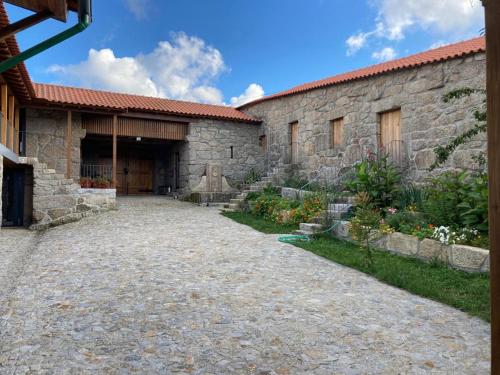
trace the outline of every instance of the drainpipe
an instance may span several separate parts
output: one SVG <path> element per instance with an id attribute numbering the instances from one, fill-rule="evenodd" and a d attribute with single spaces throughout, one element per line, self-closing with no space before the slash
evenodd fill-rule
<path id="1" fill-rule="evenodd" d="M 92 22 L 92 3 L 91 5 L 92 0 L 78 0 L 78 23 L 70 28 L 36 45 L 15 56 L 13 56 L 4 61 L 0 62 L 0 74 L 12 68 L 18 64 L 62 42 L 85 30 Z"/>

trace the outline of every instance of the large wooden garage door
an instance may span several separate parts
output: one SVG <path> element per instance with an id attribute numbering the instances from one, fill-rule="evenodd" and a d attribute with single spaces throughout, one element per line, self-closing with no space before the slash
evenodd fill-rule
<path id="1" fill-rule="evenodd" d="M 149 159 L 125 158 L 119 158 L 117 161 L 117 194 L 122 195 L 132 195 L 149 194 L 153 192 L 153 179 L 154 161 Z"/>

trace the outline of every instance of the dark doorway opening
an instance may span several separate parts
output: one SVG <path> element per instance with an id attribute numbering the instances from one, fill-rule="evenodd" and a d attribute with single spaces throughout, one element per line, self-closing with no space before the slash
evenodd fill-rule
<path id="1" fill-rule="evenodd" d="M 119 137 L 117 144 L 117 169 L 116 173 L 117 183 L 116 187 L 118 195 L 136 195 L 159 194 L 174 190 L 178 187 L 180 163 L 178 148 L 185 142 L 179 141 L 172 141 L 134 137 Z M 112 173 L 112 138 L 108 136 L 88 135 L 82 142 L 82 153 L 81 157 L 82 175 L 88 174 L 89 168 L 95 170 L 97 175 L 104 170 L 107 175 Z"/>
<path id="2" fill-rule="evenodd" d="M 3 172 L 3 180 L 1 196 L 2 200 L 2 227 L 20 227 L 31 225 L 32 203 L 33 175 L 32 169 L 24 166 L 17 166 L 13 164 L 6 163 Z"/>

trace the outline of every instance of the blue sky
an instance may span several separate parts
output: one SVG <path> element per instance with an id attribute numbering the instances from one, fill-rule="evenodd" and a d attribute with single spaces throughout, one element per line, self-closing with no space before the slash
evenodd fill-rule
<path id="1" fill-rule="evenodd" d="M 80 35 L 29 60 L 27 65 L 33 81 L 63 84 L 211 103 L 240 104 L 245 101 L 286 89 L 295 85 L 428 49 L 432 47 L 479 35 L 484 22 L 479 0 L 197 0 L 94 0 L 94 24 Z M 67 25 L 53 20 L 17 35 L 19 44 L 24 49 L 62 30 L 75 20 L 74 14 Z M 16 7 L 7 6 L 11 21 L 28 14 Z"/>

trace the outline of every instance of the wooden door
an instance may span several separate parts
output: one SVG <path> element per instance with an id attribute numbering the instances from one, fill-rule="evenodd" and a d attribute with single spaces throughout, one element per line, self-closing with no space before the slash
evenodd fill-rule
<path id="1" fill-rule="evenodd" d="M 153 180 L 154 160 L 149 159 L 121 158 L 117 160 L 117 194 L 122 195 L 130 195 L 149 194 L 153 192 Z"/>
<path id="2" fill-rule="evenodd" d="M 390 149 L 393 148 L 396 141 L 401 141 L 401 109 L 385 112 L 380 114 L 380 135 L 379 144 L 386 149 L 387 152 L 390 152 Z"/>
<path id="3" fill-rule="evenodd" d="M 153 192 L 153 170 L 154 164 L 153 160 L 147 159 L 129 159 L 128 163 L 128 167 L 127 184 L 128 194 L 136 195 L 139 194 L 148 194 Z"/>
<path id="4" fill-rule="evenodd" d="M 117 159 L 116 184 L 116 188 L 118 196 L 119 195 L 126 195 L 127 193 L 127 169 L 128 165 L 127 163 L 127 159 L 122 158 Z"/>
<path id="5" fill-rule="evenodd" d="M 293 164 L 297 164 L 298 162 L 298 122 L 295 122 L 290 124 L 290 141 L 291 163 Z"/>

